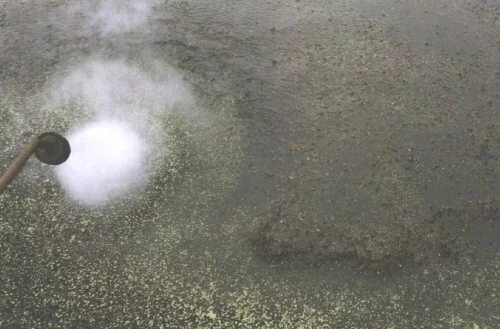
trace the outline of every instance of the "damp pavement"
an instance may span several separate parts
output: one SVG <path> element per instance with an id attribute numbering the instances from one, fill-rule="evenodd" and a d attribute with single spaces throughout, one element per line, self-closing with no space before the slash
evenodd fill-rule
<path id="1" fill-rule="evenodd" d="M 170 1 L 156 1 L 143 28 L 106 36 L 84 26 L 85 18 L 67 16 L 72 1 L 4 1 L 0 6 L 0 127 L 0 167 L 5 168 L 33 133 L 54 130 L 64 133 L 71 125 L 87 120 L 74 108 L 40 109 L 40 97 L 55 79 L 89 57 L 123 60 L 153 72 L 163 66 L 175 68 L 192 87 L 199 111 L 191 116 L 181 111 L 159 118 L 169 134 L 167 153 L 145 187 L 104 207 L 87 208 L 67 198 L 50 168 L 31 160 L 0 199 L 0 328 L 496 328 L 500 323 L 499 269 L 500 243 L 500 131 L 498 47 L 499 7 L 495 1 Z"/>

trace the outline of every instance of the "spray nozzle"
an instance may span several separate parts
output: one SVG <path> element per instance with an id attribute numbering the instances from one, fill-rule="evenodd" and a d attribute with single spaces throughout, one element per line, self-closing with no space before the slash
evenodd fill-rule
<path id="1" fill-rule="evenodd" d="M 37 147 L 34 152 L 38 160 L 47 164 L 53 165 L 57 165 L 61 164 L 67 160 L 70 154 L 70 147 L 69 143 L 66 138 L 56 133 L 52 132 L 48 132 L 38 136 L 39 143 Z"/>
<path id="2" fill-rule="evenodd" d="M 42 162 L 53 165 L 59 165 L 67 160 L 71 152 L 70 145 L 66 138 L 59 134 L 52 132 L 47 132 L 31 139 L 30 141 L 8 168 L 0 176 L 0 193 L 4 190 L 7 185 L 13 180 L 33 153 Z"/>

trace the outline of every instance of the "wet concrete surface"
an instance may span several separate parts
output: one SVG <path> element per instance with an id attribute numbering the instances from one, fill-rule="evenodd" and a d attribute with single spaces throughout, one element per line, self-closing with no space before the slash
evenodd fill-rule
<path id="1" fill-rule="evenodd" d="M 154 77 L 157 66 L 177 69 L 191 86 L 198 102 L 193 115 L 173 111 L 159 118 L 170 136 L 165 143 L 170 152 L 160 159 L 146 188 L 99 209 L 88 209 L 66 198 L 51 170 L 33 161 L 0 198 L 0 327 L 13 328 L 495 328 L 499 325 L 500 137 L 498 39 L 498 4 L 493 1 L 195 1 L 158 1 L 144 28 L 106 36 L 81 27 L 84 18 L 67 18 L 71 1 L 3 2 L 0 17 L 2 53 L 0 57 L 1 165 L 5 166 L 33 133 L 48 130 L 64 131 L 87 118 L 75 109 L 42 107 L 44 91 L 80 62 L 97 57 L 138 65 Z"/>

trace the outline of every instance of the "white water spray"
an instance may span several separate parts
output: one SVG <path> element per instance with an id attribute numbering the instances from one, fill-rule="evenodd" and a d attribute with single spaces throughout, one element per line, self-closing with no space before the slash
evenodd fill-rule
<path id="1" fill-rule="evenodd" d="M 72 152 L 67 162 L 56 168 L 57 177 L 63 187 L 71 197 L 82 204 L 91 206 L 102 205 L 117 197 L 135 191 L 146 182 L 149 174 L 161 166 L 164 160 L 170 155 L 169 132 L 163 123 L 168 119 L 174 109 L 193 110 L 195 102 L 189 88 L 178 73 L 163 63 L 161 74 L 156 70 L 154 65 L 148 70 L 121 60 L 106 60 L 93 58 L 72 68 L 66 76 L 55 80 L 49 97 L 45 99 L 47 111 L 51 112 L 57 107 L 64 118 L 70 121 L 70 131 L 68 137 Z"/>
<path id="2" fill-rule="evenodd" d="M 79 203 L 92 206 L 104 204 L 119 196 L 136 191 L 147 179 L 148 175 L 160 168 L 171 152 L 169 145 L 170 136 L 165 125 L 173 110 L 187 110 L 191 113 L 195 103 L 189 87 L 184 81 L 183 77 L 164 62 L 159 62 L 144 54 L 141 59 L 128 60 L 103 58 L 95 55 L 65 70 L 64 76 L 56 76 L 52 83 L 49 93 L 42 96 L 48 116 L 54 116 L 55 112 L 70 128 L 68 139 L 72 152 L 67 162 L 56 168 L 57 177 L 68 194 Z M 114 38 L 119 34 L 130 32 L 137 33 L 147 33 L 149 29 L 149 20 L 155 6 L 159 4 L 159 0 L 134 1 L 130 0 L 91 0 L 71 2 L 65 9 L 67 17 L 74 20 L 79 32 L 92 37 Z"/>
<path id="3" fill-rule="evenodd" d="M 68 136 L 72 151 L 70 158 L 56 169 L 57 177 L 72 197 L 88 205 L 98 205 L 104 203 L 112 198 L 132 189 L 144 181 L 144 164 L 147 152 L 146 145 L 136 132 L 125 124 L 113 121 L 96 121 L 81 127 Z"/>
<path id="4" fill-rule="evenodd" d="M 68 13 L 73 17 L 75 21 L 83 21 L 83 28 L 80 32 L 87 35 L 93 35 L 106 36 L 138 31 L 146 32 L 148 28 L 148 21 L 154 9 L 154 6 L 162 3 L 158 0 L 85 0 L 83 1 L 75 1 L 70 4 L 68 8 Z"/>

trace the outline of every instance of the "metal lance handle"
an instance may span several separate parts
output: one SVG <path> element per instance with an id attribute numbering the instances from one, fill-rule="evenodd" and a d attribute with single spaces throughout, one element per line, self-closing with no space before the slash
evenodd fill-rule
<path id="1" fill-rule="evenodd" d="M 35 153 L 35 156 L 42 162 L 53 165 L 59 165 L 67 160 L 71 152 L 69 142 L 62 136 L 56 133 L 48 132 L 36 137 L 33 137 L 22 151 L 0 177 L 0 193 L 2 193 L 9 183 L 15 178 L 32 154 Z"/>

